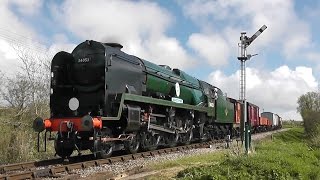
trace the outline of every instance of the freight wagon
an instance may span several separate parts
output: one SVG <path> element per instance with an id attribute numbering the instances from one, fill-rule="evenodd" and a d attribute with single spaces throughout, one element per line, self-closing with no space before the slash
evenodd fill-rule
<path id="1" fill-rule="evenodd" d="M 282 123 L 279 115 L 276 114 L 271 112 L 263 112 L 262 114 L 261 112 L 261 117 L 267 118 L 270 122 L 270 125 L 272 126 L 270 126 L 272 130 L 277 129 L 279 129 L 280 128 Z"/>

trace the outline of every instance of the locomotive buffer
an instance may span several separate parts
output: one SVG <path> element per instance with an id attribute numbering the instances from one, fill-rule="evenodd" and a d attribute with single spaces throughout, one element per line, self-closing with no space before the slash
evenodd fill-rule
<path id="1" fill-rule="evenodd" d="M 245 148 L 247 155 L 249 152 L 249 148 L 251 145 L 251 136 L 250 127 L 251 125 L 249 121 L 248 123 L 247 113 L 246 92 L 246 67 L 245 62 L 257 54 L 252 55 L 248 54 L 247 53 L 247 48 L 264 30 L 268 27 L 264 24 L 254 35 L 249 38 L 246 36 L 246 32 L 241 32 L 240 41 L 240 43 L 238 43 L 239 51 L 240 55 L 239 53 L 238 60 L 239 60 L 241 64 L 240 81 L 240 91 L 239 96 L 240 94 L 240 100 L 243 104 L 243 115 L 241 121 L 241 137 L 242 143 L 244 138 L 245 142 Z"/>

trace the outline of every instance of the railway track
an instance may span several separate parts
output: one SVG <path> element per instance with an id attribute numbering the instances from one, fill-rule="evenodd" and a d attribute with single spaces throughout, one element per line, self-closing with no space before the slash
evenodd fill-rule
<path id="1" fill-rule="evenodd" d="M 207 148 L 213 146 L 216 148 L 224 147 L 226 145 L 226 141 L 222 139 L 223 140 L 217 140 L 206 142 L 198 143 L 170 148 L 160 149 L 152 151 L 144 152 L 133 154 L 120 155 L 105 159 L 94 159 L 93 155 L 89 155 L 75 156 L 69 158 L 69 161 L 64 161 L 61 159 L 56 159 L 40 161 L 2 165 L 0 167 L 0 180 L 9 180 L 32 179 L 48 177 L 60 177 L 65 176 L 72 173 L 77 170 L 83 170 L 87 168 L 94 167 L 98 167 L 104 165 L 111 165 L 120 162 L 124 162 L 137 159 L 151 157 L 159 155 L 171 153 L 199 148 Z M 282 129 L 263 133 L 253 134 L 253 140 L 256 140 L 264 138 L 274 133 L 284 131 L 289 129 Z M 110 178 L 114 178 L 114 174 L 110 173 Z M 129 172 L 125 172 L 128 174 L 137 173 L 136 172 Z M 234 141 L 237 141 L 238 146 L 239 139 L 235 139 Z"/>
<path id="2" fill-rule="evenodd" d="M 199 148 L 207 148 L 213 146 L 224 146 L 226 140 L 215 140 L 210 142 L 197 143 L 189 145 L 179 146 L 171 148 L 160 149 L 152 151 L 144 152 L 133 154 L 123 155 L 112 157 L 105 159 L 98 159 L 92 160 L 94 156 L 88 155 L 83 156 L 82 155 L 80 159 L 78 155 L 70 158 L 69 162 L 65 162 L 61 159 L 56 159 L 41 161 L 30 162 L 5 165 L 0 166 L 0 180 L 10 180 L 31 179 L 47 177 L 60 177 L 63 175 L 71 173 L 75 170 L 80 170 L 85 169 L 91 167 L 95 167 L 107 164 L 113 164 L 119 162 L 125 162 L 131 160 L 164 154 L 192 149 Z"/>

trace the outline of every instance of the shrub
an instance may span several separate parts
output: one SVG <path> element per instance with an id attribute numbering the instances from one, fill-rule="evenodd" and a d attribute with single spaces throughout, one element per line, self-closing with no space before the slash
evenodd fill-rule
<path id="1" fill-rule="evenodd" d="M 37 152 L 36 144 L 37 142 L 37 133 L 34 132 L 32 128 L 32 123 L 34 115 L 30 113 L 26 113 L 22 116 L 24 117 L 22 121 L 16 121 L 14 117 L 15 111 L 12 109 L 4 108 L 0 110 L 0 154 L 0 164 L 5 164 L 10 163 L 30 161 L 44 159 L 52 158 L 54 154 L 53 145 L 49 143 L 47 145 L 47 153 L 42 153 Z"/>

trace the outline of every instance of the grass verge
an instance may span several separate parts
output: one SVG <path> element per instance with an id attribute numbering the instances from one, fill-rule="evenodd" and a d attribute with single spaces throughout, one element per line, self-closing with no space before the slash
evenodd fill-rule
<path id="1" fill-rule="evenodd" d="M 255 153 L 251 154 L 248 156 L 235 156 L 226 153 L 223 159 L 218 159 L 216 163 L 209 164 L 204 162 L 199 166 L 187 168 L 179 172 L 176 177 L 180 179 L 320 179 L 320 150 L 309 146 L 304 136 L 302 128 L 293 128 L 288 131 L 276 134 L 272 140 L 264 141 L 259 142 L 255 147 Z"/>

